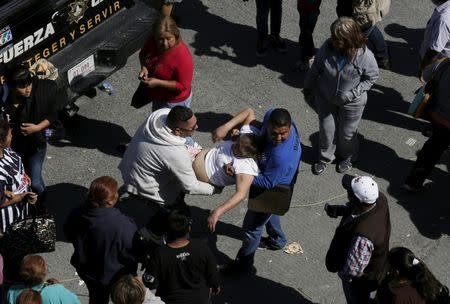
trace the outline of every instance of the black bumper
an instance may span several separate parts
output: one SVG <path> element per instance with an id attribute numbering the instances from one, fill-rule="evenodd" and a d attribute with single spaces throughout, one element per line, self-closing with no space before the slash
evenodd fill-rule
<path id="1" fill-rule="evenodd" d="M 107 20 L 90 31 L 70 45 L 53 56 L 49 60 L 59 69 L 59 76 L 57 80 L 58 87 L 62 95 L 66 95 L 61 101 L 61 108 L 70 105 L 80 96 L 85 94 L 94 87 L 100 83 L 110 75 L 125 65 L 129 56 L 135 53 L 143 44 L 150 31 L 152 23 L 158 14 L 149 4 L 150 1 L 138 0 L 134 0 L 135 4 L 130 8 L 125 8 L 119 11 Z M 95 70 L 87 75 L 73 81 L 69 84 L 67 76 L 67 71 L 86 58 L 94 54 Z"/>

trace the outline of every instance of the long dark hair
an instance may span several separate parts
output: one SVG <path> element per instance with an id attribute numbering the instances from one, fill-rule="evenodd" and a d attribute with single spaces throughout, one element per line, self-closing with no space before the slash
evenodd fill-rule
<path id="1" fill-rule="evenodd" d="M 430 271 L 423 261 L 416 257 L 412 251 L 403 247 L 398 247 L 391 249 L 388 255 L 386 269 L 387 275 L 387 279 L 391 282 L 401 278 L 405 278 L 411 282 L 411 286 L 425 299 L 427 303 L 432 303 L 437 300 L 441 292 L 443 286 Z"/>
<path id="2" fill-rule="evenodd" d="M 10 125 L 9 125 L 8 121 L 0 119 L 0 147 L 5 148 L 4 146 L 10 129 Z"/>

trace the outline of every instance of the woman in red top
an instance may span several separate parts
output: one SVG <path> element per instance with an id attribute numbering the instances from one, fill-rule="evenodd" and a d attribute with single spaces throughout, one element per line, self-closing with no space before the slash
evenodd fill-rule
<path id="1" fill-rule="evenodd" d="M 132 105 L 138 107 L 152 101 L 152 111 L 166 107 L 170 108 L 176 105 L 189 107 L 192 100 L 191 91 L 191 84 L 193 76 L 193 65 L 192 56 L 189 50 L 180 37 L 180 32 L 174 20 L 170 17 L 161 17 L 154 23 L 151 36 L 147 40 L 144 45 L 139 54 L 141 65 L 141 69 L 139 76 L 141 83 L 133 97 Z"/>

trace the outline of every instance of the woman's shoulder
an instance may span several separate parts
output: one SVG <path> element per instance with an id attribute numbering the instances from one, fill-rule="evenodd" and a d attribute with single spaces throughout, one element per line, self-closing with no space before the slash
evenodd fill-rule
<path id="1" fill-rule="evenodd" d="M 4 155 L 7 156 L 11 157 L 13 161 L 17 161 L 17 163 L 20 159 L 20 155 L 16 152 L 10 147 L 3 149 L 4 153 Z M 12 161 L 10 160 L 9 160 L 7 161 Z"/>
<path id="2" fill-rule="evenodd" d="M 63 285 L 58 283 L 54 284 L 44 285 L 46 286 L 40 290 L 43 298 L 49 297 L 50 303 L 53 303 L 51 298 L 56 298 L 62 302 L 63 303 L 73 304 L 74 303 L 80 303 L 80 302 L 76 295 L 68 289 Z"/>
<path id="3" fill-rule="evenodd" d="M 356 56 L 355 63 L 363 65 L 368 63 L 372 64 L 372 63 L 376 65 L 376 60 L 374 55 L 372 51 L 367 47 L 361 47 L 363 48 L 359 48 Z"/>

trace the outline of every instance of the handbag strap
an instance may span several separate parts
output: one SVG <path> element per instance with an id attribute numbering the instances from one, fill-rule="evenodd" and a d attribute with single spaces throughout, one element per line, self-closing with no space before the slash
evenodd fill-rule
<path id="1" fill-rule="evenodd" d="M 45 288 L 46 287 L 50 284 L 47 283 L 44 283 L 41 288 L 38 288 L 40 289 L 36 291 L 41 294 L 42 292 Z"/>

